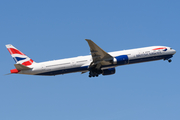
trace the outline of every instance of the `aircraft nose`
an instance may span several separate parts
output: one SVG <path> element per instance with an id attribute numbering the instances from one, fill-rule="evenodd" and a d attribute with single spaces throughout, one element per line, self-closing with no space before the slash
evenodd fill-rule
<path id="1" fill-rule="evenodd" d="M 177 51 L 173 49 L 173 54 L 177 53 L 175 52 Z"/>

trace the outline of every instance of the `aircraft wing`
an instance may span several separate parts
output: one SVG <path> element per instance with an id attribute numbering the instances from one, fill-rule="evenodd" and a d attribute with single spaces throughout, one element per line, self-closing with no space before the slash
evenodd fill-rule
<path id="1" fill-rule="evenodd" d="M 87 39 L 84 39 L 88 42 L 90 49 L 90 50 L 92 57 L 93 61 L 90 66 L 92 65 L 96 65 L 100 67 L 102 65 L 108 65 L 112 63 L 110 61 L 114 60 L 113 59 L 113 57 L 102 49 L 91 40 Z"/>

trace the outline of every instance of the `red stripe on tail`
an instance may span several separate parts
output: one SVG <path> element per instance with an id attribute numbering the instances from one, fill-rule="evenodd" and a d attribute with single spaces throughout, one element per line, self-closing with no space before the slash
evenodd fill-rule
<path id="1" fill-rule="evenodd" d="M 30 60 L 22 63 L 22 65 L 28 66 L 33 64 L 32 63 L 34 62 L 31 58 Z"/>
<path id="2" fill-rule="evenodd" d="M 11 55 L 14 54 L 15 54 L 26 55 L 24 54 L 18 50 L 13 48 L 8 48 L 8 52 L 9 51 Z"/>

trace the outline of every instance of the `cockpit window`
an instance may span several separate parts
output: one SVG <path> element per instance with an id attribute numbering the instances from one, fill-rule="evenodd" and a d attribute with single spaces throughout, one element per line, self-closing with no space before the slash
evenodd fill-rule
<path id="1" fill-rule="evenodd" d="M 173 49 L 171 48 L 170 48 L 171 50 Z"/>

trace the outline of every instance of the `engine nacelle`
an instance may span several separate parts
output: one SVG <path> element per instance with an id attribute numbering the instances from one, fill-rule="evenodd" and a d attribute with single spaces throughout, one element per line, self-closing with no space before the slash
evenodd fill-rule
<path id="1" fill-rule="evenodd" d="M 113 59 L 113 64 L 121 65 L 126 64 L 128 64 L 128 60 L 129 62 L 128 57 L 127 55 L 120 55 L 122 56 L 118 56 Z"/>
<path id="2" fill-rule="evenodd" d="M 108 68 L 110 69 L 106 69 L 102 70 L 102 75 L 110 75 L 115 74 L 115 68 Z"/>

